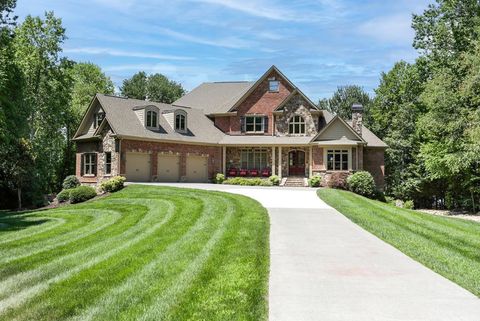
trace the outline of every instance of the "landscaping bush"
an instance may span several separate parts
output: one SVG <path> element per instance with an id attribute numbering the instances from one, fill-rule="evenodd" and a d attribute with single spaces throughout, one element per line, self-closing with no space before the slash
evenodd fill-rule
<path id="1" fill-rule="evenodd" d="M 274 185 L 278 186 L 280 182 L 280 178 L 276 175 L 272 175 L 269 177 L 269 181 L 273 184 L 271 185 Z"/>
<path id="2" fill-rule="evenodd" d="M 58 202 L 64 202 L 70 199 L 70 193 L 72 189 L 65 189 L 63 190 L 57 194 L 57 198 Z"/>
<path id="3" fill-rule="evenodd" d="M 62 186 L 64 190 L 76 188 L 76 187 L 80 186 L 80 183 L 78 179 L 75 175 L 68 175 L 64 180 Z"/>
<path id="4" fill-rule="evenodd" d="M 225 180 L 225 175 L 221 173 L 217 173 L 215 177 L 215 180 L 214 180 L 216 184 L 222 184 Z"/>
<path id="5" fill-rule="evenodd" d="M 272 186 L 273 184 L 270 180 L 266 179 L 258 178 L 252 178 L 236 177 L 232 177 L 234 178 L 229 178 L 223 181 L 223 184 L 233 185 L 254 186 Z"/>
<path id="6" fill-rule="evenodd" d="M 319 187 L 321 183 L 322 179 L 323 178 L 319 175 L 315 175 L 308 179 L 308 185 L 311 187 Z"/>
<path id="7" fill-rule="evenodd" d="M 347 178 L 351 175 L 347 172 L 335 172 L 333 173 L 332 173 L 329 180 L 328 181 L 327 186 L 331 188 L 340 189 L 347 189 Z"/>
<path id="8" fill-rule="evenodd" d="M 102 182 L 100 186 L 101 190 L 105 192 L 109 192 L 111 193 L 123 189 L 125 180 L 126 180 L 125 177 L 120 176 L 116 176 L 107 180 Z"/>
<path id="9" fill-rule="evenodd" d="M 414 202 L 412 200 L 408 200 L 403 203 L 403 208 L 408 209 L 414 209 Z"/>
<path id="10" fill-rule="evenodd" d="M 94 197 L 97 195 L 96 191 L 93 187 L 87 186 L 79 186 L 70 190 L 70 196 L 69 198 L 71 203 L 77 203 L 85 201 Z"/>
<path id="11" fill-rule="evenodd" d="M 347 185 L 349 190 L 357 194 L 370 198 L 375 198 L 377 189 L 372 175 L 368 172 L 364 171 L 358 171 L 347 178 Z"/>

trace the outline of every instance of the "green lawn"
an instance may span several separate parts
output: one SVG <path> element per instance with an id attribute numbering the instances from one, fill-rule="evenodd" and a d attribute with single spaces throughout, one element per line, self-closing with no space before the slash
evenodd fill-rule
<path id="1" fill-rule="evenodd" d="M 15 214 L 0 214 L 0 320 L 243 320 L 267 320 L 268 273 L 269 269 L 269 224 L 267 212 L 259 203 L 246 197 L 217 192 L 134 185 L 102 199 L 52 210 Z"/>
<path id="2" fill-rule="evenodd" d="M 319 197 L 355 223 L 398 249 L 419 262 L 470 291 L 477 296 L 480 296 L 480 223 L 452 218 L 441 217 L 395 207 L 391 205 L 368 199 L 346 191 L 331 189 L 320 189 L 318 193 Z"/>

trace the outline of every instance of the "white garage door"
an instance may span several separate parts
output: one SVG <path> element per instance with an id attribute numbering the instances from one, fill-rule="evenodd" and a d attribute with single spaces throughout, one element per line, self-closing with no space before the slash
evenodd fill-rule
<path id="1" fill-rule="evenodd" d="M 208 182 L 208 157 L 198 156 L 187 156 L 186 161 L 186 167 L 187 171 L 186 180 L 189 182 Z"/>
<path id="2" fill-rule="evenodd" d="M 178 182 L 180 179 L 180 157 L 176 155 L 158 155 L 157 171 L 158 181 L 161 182 Z"/>
<path id="3" fill-rule="evenodd" d="M 145 182 L 150 180 L 150 154 L 144 153 L 126 153 L 126 179 L 129 181 Z"/>

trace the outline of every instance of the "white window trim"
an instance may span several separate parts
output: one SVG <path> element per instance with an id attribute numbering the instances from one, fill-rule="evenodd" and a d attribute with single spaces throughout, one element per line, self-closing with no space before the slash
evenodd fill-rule
<path id="1" fill-rule="evenodd" d="M 245 133 L 264 133 L 265 131 L 265 126 L 264 121 L 265 115 L 245 115 Z M 247 119 L 249 118 L 253 118 L 255 119 L 253 125 L 254 130 L 252 131 L 248 131 L 247 128 Z M 255 130 L 257 123 L 256 119 L 260 119 L 261 126 L 261 130 Z"/>
<path id="2" fill-rule="evenodd" d="M 294 135 L 305 135 L 306 133 L 306 122 L 304 117 L 299 115 L 294 115 L 290 117 L 288 124 L 288 133 Z M 300 129 L 302 124 L 303 126 L 303 132 L 295 132 L 295 125 L 298 125 L 296 124 L 300 125 Z M 301 121 L 298 122 L 294 120 L 295 118 L 296 117 L 300 117 Z M 290 132 L 290 125 L 293 125 L 294 132 Z"/>
<path id="3" fill-rule="evenodd" d="M 325 171 L 332 172 L 341 172 L 352 171 L 352 149 L 351 147 L 339 146 L 321 146 L 324 150 L 323 154 L 324 164 Z M 348 152 L 348 169 L 344 170 L 329 170 L 328 167 L 328 150 L 347 150 Z"/>
<path id="4" fill-rule="evenodd" d="M 158 126 L 158 112 L 154 110 L 146 110 L 145 113 L 145 126 L 148 128 L 157 128 Z M 154 126 L 152 126 L 148 124 L 148 114 L 150 113 L 154 113 L 152 114 L 155 115 L 156 122 L 155 120 L 156 125 Z"/>
<path id="5" fill-rule="evenodd" d="M 188 123 L 187 114 L 183 111 L 177 111 L 174 113 L 174 117 L 173 122 L 174 122 L 173 126 L 175 131 L 183 133 L 186 133 L 188 129 Z M 176 123 L 177 116 L 183 116 L 185 121 L 184 122 L 184 127 L 183 129 L 179 128 L 177 128 L 177 121 Z"/>

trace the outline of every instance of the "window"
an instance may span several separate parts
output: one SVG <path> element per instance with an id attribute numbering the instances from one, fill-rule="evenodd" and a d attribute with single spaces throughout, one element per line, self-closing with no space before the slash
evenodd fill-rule
<path id="1" fill-rule="evenodd" d="M 147 111 L 147 115 L 146 126 L 149 127 L 157 127 L 157 112 L 153 111 Z"/>
<path id="2" fill-rule="evenodd" d="M 82 156 L 84 157 L 83 162 L 84 165 L 83 172 L 84 175 L 96 175 L 96 154 L 94 153 L 87 153 Z"/>
<path id="3" fill-rule="evenodd" d="M 328 150 L 327 153 L 327 170 L 340 170 L 345 171 L 349 169 L 348 166 L 349 161 L 348 160 L 349 154 L 348 150 Z"/>
<path id="4" fill-rule="evenodd" d="M 289 133 L 292 134 L 305 134 L 305 121 L 303 117 L 297 115 L 290 117 L 289 126 Z"/>
<path id="5" fill-rule="evenodd" d="M 279 82 L 278 80 L 270 79 L 269 82 L 269 91 L 272 92 L 278 92 L 279 90 Z"/>
<path id="6" fill-rule="evenodd" d="M 110 175 L 111 173 L 111 163 L 112 161 L 111 156 L 111 152 L 106 152 L 105 155 L 105 167 L 104 172 L 105 170 L 105 175 Z"/>
<path id="7" fill-rule="evenodd" d="M 264 116 L 246 116 L 245 119 L 245 131 L 251 133 L 257 133 L 264 132 Z"/>
<path id="8" fill-rule="evenodd" d="M 103 120 L 105 116 L 105 113 L 103 112 L 99 112 L 94 114 L 94 128 L 96 128 L 100 125 Z"/>
<path id="9" fill-rule="evenodd" d="M 256 169 L 261 170 L 267 167 L 268 167 L 268 163 L 267 158 L 268 155 L 266 150 L 260 149 L 256 150 L 241 150 L 241 168 L 244 169 Z"/>
<path id="10" fill-rule="evenodd" d="M 175 130 L 180 131 L 186 131 L 186 116 L 182 114 L 177 114 L 175 117 Z"/>

